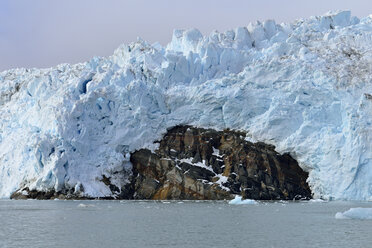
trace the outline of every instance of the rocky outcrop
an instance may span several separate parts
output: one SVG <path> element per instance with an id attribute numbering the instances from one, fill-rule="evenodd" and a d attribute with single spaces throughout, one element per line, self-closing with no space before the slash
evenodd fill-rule
<path id="1" fill-rule="evenodd" d="M 28 188 L 23 188 L 22 190 L 18 190 L 12 194 L 10 198 L 13 199 L 21 199 L 19 200 L 32 199 L 43 200 L 58 199 L 65 200 L 63 199 L 70 200 L 77 199 L 81 200 L 92 199 L 94 198 L 87 197 L 77 194 L 72 190 L 66 191 L 64 190 L 57 192 L 55 190 L 43 191 L 31 190 Z"/>
<path id="2" fill-rule="evenodd" d="M 120 189 L 112 183 L 110 177 L 102 176 L 101 181 L 109 187 L 114 196 L 104 199 L 144 199 L 163 200 L 168 199 L 213 200 L 232 199 L 236 195 L 240 195 L 244 198 L 260 200 L 278 200 L 307 199 L 311 198 L 311 190 L 306 182 L 308 174 L 301 169 L 296 161 L 288 154 L 281 155 L 275 151 L 275 147 L 262 143 L 251 143 L 245 139 L 246 134 L 242 132 L 229 130 L 219 131 L 188 126 L 178 126 L 169 130 L 159 142 L 159 148 L 154 152 L 147 149 L 138 150 L 131 154 L 132 172 L 130 182 Z M 38 199 L 88 199 L 83 194 L 83 189 L 76 195 L 72 190 L 40 192 L 26 188 L 13 193 L 12 198 L 17 199 L 33 198 Z"/>
<path id="3" fill-rule="evenodd" d="M 252 143 L 245 140 L 245 133 L 231 130 L 217 131 L 209 129 L 195 128 L 188 126 L 180 126 L 170 129 L 160 142 L 158 151 L 153 152 L 143 149 L 132 154 L 131 159 L 133 166 L 133 199 L 230 199 L 236 194 L 241 195 L 245 198 L 265 200 L 290 199 L 311 198 L 311 192 L 306 181 L 308 174 L 301 169 L 296 161 L 288 154 L 279 155 L 272 146 L 261 143 Z"/>

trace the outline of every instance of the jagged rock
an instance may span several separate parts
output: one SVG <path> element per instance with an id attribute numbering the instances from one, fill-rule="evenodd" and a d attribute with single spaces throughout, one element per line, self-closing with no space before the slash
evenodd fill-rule
<path id="1" fill-rule="evenodd" d="M 64 191 L 57 192 L 54 190 L 47 191 L 45 192 L 43 191 L 31 190 L 28 188 L 23 188 L 22 190 L 18 190 L 12 194 L 10 198 L 13 199 L 21 199 L 19 200 L 26 199 L 30 199 L 47 200 L 51 199 L 72 200 L 85 200 L 92 199 L 94 198 L 88 197 L 87 197 L 68 191 L 62 190 Z"/>
<path id="2" fill-rule="evenodd" d="M 153 153 L 145 148 L 131 154 L 131 161 L 133 165 L 134 199 L 231 199 L 235 193 L 241 195 L 245 198 L 267 200 L 311 198 L 311 192 L 306 181 L 308 174 L 301 169 L 293 158 L 288 154 L 281 155 L 274 151 L 275 147 L 261 143 L 254 144 L 245 140 L 245 133 L 227 130 L 223 131 L 217 131 L 209 129 L 195 128 L 188 126 L 178 126 L 169 130 L 160 143 L 159 149 Z"/>

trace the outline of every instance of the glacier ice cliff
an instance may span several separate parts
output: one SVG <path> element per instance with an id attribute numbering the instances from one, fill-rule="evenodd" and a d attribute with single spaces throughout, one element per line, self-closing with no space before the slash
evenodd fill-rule
<path id="1" fill-rule="evenodd" d="M 156 149 L 154 141 L 161 138 L 168 128 L 177 125 L 189 125 L 220 130 L 227 128 L 247 131 L 250 141 L 261 141 L 275 146 L 280 153 L 290 153 L 309 174 L 309 183 L 315 196 L 331 199 L 372 200 L 372 15 L 358 20 L 347 11 L 340 11 L 296 21 L 290 24 L 277 24 L 273 21 L 258 22 L 222 33 L 216 32 L 204 37 L 197 29 L 174 31 L 172 40 L 165 48 L 157 43 L 151 45 L 140 39 L 128 45 L 122 45 L 108 58 L 96 57 L 87 62 L 74 65 L 64 64 L 48 69 L 13 69 L 0 73 L 0 197 L 7 198 L 16 190 L 23 187 L 40 190 L 69 188 L 90 197 L 102 197 L 111 195 L 110 188 L 101 181 L 103 177 L 109 175 L 117 186 L 125 185 L 131 168 L 130 153 L 141 148 Z"/>

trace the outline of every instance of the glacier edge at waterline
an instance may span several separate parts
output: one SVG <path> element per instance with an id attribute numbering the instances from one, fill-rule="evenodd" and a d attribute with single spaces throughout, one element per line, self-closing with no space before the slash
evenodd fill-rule
<path id="1" fill-rule="evenodd" d="M 141 39 L 128 45 L 122 45 L 108 58 L 94 58 L 88 62 L 72 65 L 64 64 L 48 69 L 14 69 L 0 73 L 0 197 L 7 198 L 16 190 L 22 187 L 39 190 L 71 188 L 91 197 L 110 197 L 111 191 L 101 180 L 103 176 L 109 176 L 118 187 L 126 183 L 131 170 L 130 153 L 141 148 L 156 149 L 154 141 L 160 139 L 169 127 L 180 125 L 190 125 L 220 130 L 228 128 L 247 132 L 250 140 L 263 142 L 274 145 L 279 153 L 290 153 L 309 174 L 309 183 L 315 196 L 327 199 L 372 200 L 372 76 L 372 15 L 359 20 L 346 10 L 300 20 L 289 24 L 277 24 L 273 21 L 258 22 L 223 33 L 214 32 L 208 36 L 204 36 L 196 29 L 175 31 L 171 42 L 165 48 L 158 44 L 151 45 Z"/>

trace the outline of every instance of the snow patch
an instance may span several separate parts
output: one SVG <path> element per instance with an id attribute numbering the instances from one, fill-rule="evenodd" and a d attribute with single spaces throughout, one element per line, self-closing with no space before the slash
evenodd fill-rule
<path id="1" fill-rule="evenodd" d="M 217 149 L 213 147 L 211 148 L 213 148 L 213 152 L 212 155 L 216 156 L 216 157 L 221 159 L 221 158 L 224 156 L 220 155 L 219 149 Z"/>
<path id="2" fill-rule="evenodd" d="M 223 189 L 227 191 L 230 191 L 230 189 L 222 184 L 227 183 L 228 179 L 229 178 L 220 174 L 219 174 L 215 177 L 218 177 L 218 180 L 214 183 L 217 184 Z"/>
<path id="3" fill-rule="evenodd" d="M 185 158 L 187 159 L 176 159 L 176 161 L 187 163 L 192 165 L 195 166 L 206 169 L 214 173 L 213 168 L 209 166 L 207 166 L 205 160 L 204 160 L 201 162 L 193 163 L 192 160 L 194 159 L 190 158 Z"/>

